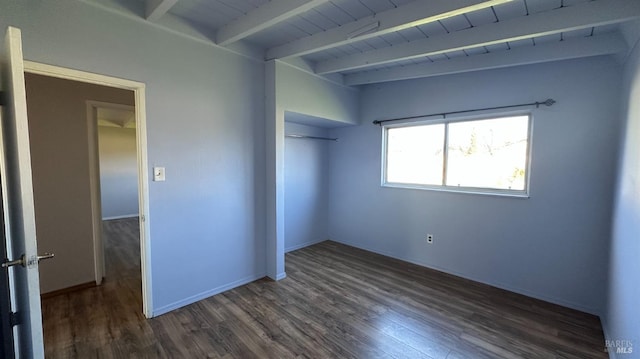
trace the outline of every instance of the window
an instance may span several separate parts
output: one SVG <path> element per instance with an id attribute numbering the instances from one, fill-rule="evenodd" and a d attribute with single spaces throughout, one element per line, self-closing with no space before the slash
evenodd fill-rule
<path id="1" fill-rule="evenodd" d="M 526 196 L 528 189 L 530 133 L 531 123 L 530 115 L 515 115 L 511 116 L 458 121 L 421 122 L 396 125 L 388 125 L 384 127 L 383 175 L 383 186 L 403 187 Z"/>

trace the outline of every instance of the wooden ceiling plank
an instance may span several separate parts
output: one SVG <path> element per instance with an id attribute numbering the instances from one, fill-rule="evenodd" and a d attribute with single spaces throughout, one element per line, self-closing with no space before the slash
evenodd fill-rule
<path id="1" fill-rule="evenodd" d="M 325 74 L 367 67 L 415 57 L 444 53 L 450 51 L 489 45 L 530 38 L 595 26 L 624 22 L 640 18 L 640 1 L 634 0 L 599 0 L 527 16 L 485 25 L 444 35 L 438 36 L 390 47 L 321 62 L 316 65 L 316 73 Z"/>
<path id="2" fill-rule="evenodd" d="M 273 0 L 257 8 L 219 29 L 216 35 L 216 40 L 217 44 L 224 46 L 228 45 L 295 16 L 303 13 L 330 0 Z"/>
<path id="3" fill-rule="evenodd" d="M 146 19 L 150 21 L 156 21 L 169 11 L 179 0 L 146 0 Z"/>
<path id="4" fill-rule="evenodd" d="M 614 54 L 627 51 L 627 46 L 624 40 L 619 34 L 610 33 L 597 36 L 580 38 L 575 38 L 561 42 L 546 43 L 542 45 L 517 48 L 506 51 L 457 58 L 450 60 L 419 64 L 393 68 L 388 70 L 359 72 L 345 75 L 345 85 L 361 85 L 384 82 L 428 77 L 482 70 L 492 69 L 563 60 L 591 56 Z"/>
<path id="5" fill-rule="evenodd" d="M 268 49 L 266 55 L 266 59 L 276 59 L 303 55 L 359 41 L 446 18 L 510 1 L 511 0 L 449 0 L 440 2 L 424 1 L 417 1 L 348 23 L 332 29 L 282 45 Z"/>

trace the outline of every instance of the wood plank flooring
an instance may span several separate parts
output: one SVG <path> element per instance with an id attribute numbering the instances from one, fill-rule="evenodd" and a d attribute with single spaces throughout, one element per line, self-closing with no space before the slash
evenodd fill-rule
<path id="1" fill-rule="evenodd" d="M 419 358 L 442 359 L 473 358 L 605 358 L 603 333 L 597 317 L 329 241 L 286 254 L 287 278 L 279 282 L 263 279 L 218 295 L 150 320 L 144 319 L 141 313 L 141 287 L 136 220 L 105 221 L 107 261 L 107 279 L 102 286 L 43 300 L 46 356 L 52 358 L 381 358 Z"/>

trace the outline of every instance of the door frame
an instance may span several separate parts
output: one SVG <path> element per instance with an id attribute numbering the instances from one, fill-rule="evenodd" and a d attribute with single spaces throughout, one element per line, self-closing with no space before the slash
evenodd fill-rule
<path id="1" fill-rule="evenodd" d="M 9 268 L 0 268 L 0 291 L 7 293 L 0 293 L 0 344 L 2 347 L 0 354 L 0 358 L 15 358 L 15 341 L 13 331 L 13 327 L 11 323 L 12 303 L 11 297 Z M 5 225 L 5 208 L 6 187 L 5 185 L 6 181 L 1 174 L 7 173 L 3 167 L 0 171 L 0 237 L 2 241 L 0 244 L 0 260 L 8 259 L 10 257 L 8 253 L 9 246 L 7 232 L 7 228 Z M 0 156 L 4 156 L 3 150 L 4 141 L 2 132 L 0 129 Z M 0 111 L 0 124 L 2 121 L 2 111 Z"/>
<path id="2" fill-rule="evenodd" d="M 149 195 L 148 183 L 149 179 L 147 151 L 146 109 L 145 88 L 144 83 L 98 74 L 24 60 L 24 71 L 29 73 L 110 87 L 134 91 L 135 101 L 135 110 L 138 180 L 138 194 L 140 226 L 140 243 L 143 313 L 146 318 L 153 318 L 151 267 L 150 236 Z M 91 186 L 93 192 L 98 188 L 93 177 Z M 95 223 L 95 204 L 93 204 L 92 215 Z M 96 159 L 90 153 L 90 158 Z M 96 269 L 99 264 L 96 262 Z M 100 215 L 100 210 L 96 215 Z M 96 230 L 94 227 L 94 237 Z"/>
<path id="3" fill-rule="evenodd" d="M 102 237 L 102 221 L 101 190 L 100 173 L 99 150 L 97 115 L 98 108 L 107 108 L 123 110 L 127 110 L 135 113 L 135 106 L 118 104 L 91 100 L 86 100 L 88 132 L 89 154 L 90 185 L 91 197 L 93 231 L 95 280 L 97 286 L 101 284 L 106 272 L 105 266 L 104 247 L 104 243 Z M 139 199 L 140 194 L 138 189 L 137 194 Z M 142 212 L 139 210 L 138 218 Z M 136 147 L 138 142 L 136 137 Z"/>

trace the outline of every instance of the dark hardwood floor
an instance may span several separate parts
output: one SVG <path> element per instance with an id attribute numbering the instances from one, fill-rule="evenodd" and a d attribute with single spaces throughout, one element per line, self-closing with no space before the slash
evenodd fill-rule
<path id="1" fill-rule="evenodd" d="M 141 288 L 136 220 L 106 221 L 104 226 L 107 248 L 107 278 L 102 286 L 43 300 L 46 355 L 54 358 L 395 358 L 605 358 L 603 333 L 597 317 L 336 243 L 326 242 L 286 254 L 287 278 L 279 282 L 263 279 L 218 295 L 150 320 L 144 319 L 141 313 Z"/>

